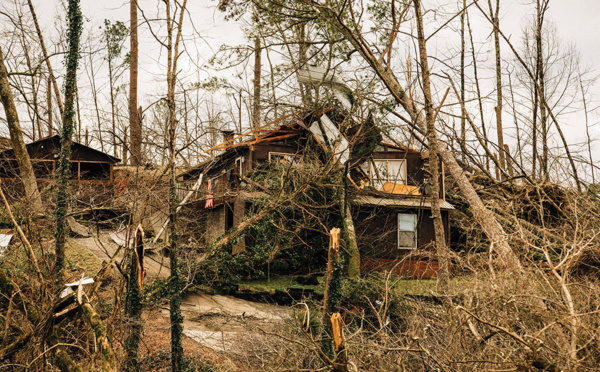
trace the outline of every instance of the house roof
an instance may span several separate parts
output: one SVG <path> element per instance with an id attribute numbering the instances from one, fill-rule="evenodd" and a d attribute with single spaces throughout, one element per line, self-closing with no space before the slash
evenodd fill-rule
<path id="1" fill-rule="evenodd" d="M 371 206 L 394 207 L 404 207 L 424 209 L 431 209 L 432 204 L 430 198 L 426 197 L 418 197 L 414 198 L 405 196 L 401 198 L 379 197 L 368 195 L 359 195 L 352 196 L 349 203 L 360 206 Z M 445 210 L 455 210 L 454 206 L 445 200 L 440 200 L 440 209 Z"/>
<path id="2" fill-rule="evenodd" d="M 29 154 L 32 159 L 53 159 L 59 154 L 60 144 L 60 135 L 53 135 L 55 136 L 46 137 L 30 143 L 26 145 Z M 121 161 L 120 159 L 90 147 L 74 141 L 72 141 L 72 149 L 71 160 L 83 160 L 112 163 L 117 163 Z M 15 157 L 13 149 L 8 149 L 0 152 L 0 158 L 5 159 L 14 159 Z"/>

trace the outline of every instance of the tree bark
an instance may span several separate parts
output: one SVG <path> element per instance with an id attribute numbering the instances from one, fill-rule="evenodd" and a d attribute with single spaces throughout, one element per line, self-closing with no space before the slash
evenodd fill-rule
<path id="1" fill-rule="evenodd" d="M 430 72 L 428 66 L 426 44 L 423 27 L 423 22 L 419 0 L 414 0 L 415 11 L 417 27 L 417 36 L 422 77 L 422 84 L 425 101 L 425 110 L 427 130 L 427 136 L 429 144 L 429 164 L 431 183 L 431 211 L 433 219 L 435 238 L 436 253 L 438 258 L 439 267 L 438 282 L 438 291 L 443 294 L 448 291 L 449 281 L 449 261 L 448 257 L 442 216 L 439 202 L 440 186 L 440 178 L 438 154 L 438 142 L 435 135 L 435 124 L 436 116 L 433 109 L 433 100 L 431 92 L 430 79 Z"/>
<path id="2" fill-rule="evenodd" d="M 2 51 L 0 48 L 0 98 L 3 104 L 9 129 L 11 142 L 16 160 L 18 164 L 22 181 L 25 189 L 26 198 L 31 208 L 31 212 L 36 213 L 41 211 L 43 207 L 31 161 L 24 142 L 23 134 L 13 96 L 8 79 L 8 72 L 4 60 Z"/>
<path id="3" fill-rule="evenodd" d="M 261 43 L 260 37 L 256 36 L 254 42 L 255 47 L 254 48 L 255 59 L 254 62 L 254 75 L 253 88 L 254 92 L 253 97 L 253 105 L 252 124 L 255 129 L 260 127 L 261 123 L 261 56 L 262 52 Z"/>
<path id="4" fill-rule="evenodd" d="M 361 272 L 361 257 L 356 237 L 356 233 L 349 203 L 347 189 L 347 184 L 341 192 L 340 205 L 340 211 L 342 216 L 344 233 L 344 238 L 346 242 L 346 247 L 348 251 L 348 277 L 354 279 L 360 278 Z M 346 172 L 341 175 L 343 177 Z M 343 180 L 347 180 L 345 176 Z"/>
<path id="5" fill-rule="evenodd" d="M 177 197 L 175 165 L 176 145 L 176 110 L 175 93 L 177 77 L 177 64 L 179 55 L 179 45 L 181 41 L 184 16 L 186 10 L 187 0 L 183 0 L 182 5 L 175 1 L 176 5 L 172 15 L 170 0 L 166 0 L 167 46 L 167 105 L 169 114 L 168 121 L 169 186 L 169 232 L 170 284 L 170 314 L 171 336 L 171 366 L 172 372 L 178 372 L 184 369 L 183 357 L 184 355 L 182 343 L 183 333 L 183 317 L 181 313 L 181 292 L 183 288 L 183 282 L 179 270 L 179 257 L 178 236 L 176 228 L 176 211 L 178 204 Z M 176 28 L 177 33 L 173 41 L 173 33 Z M 178 16 L 177 20 L 173 19 Z"/>
<path id="6" fill-rule="evenodd" d="M 126 359 L 124 365 L 126 371 L 140 371 L 140 364 L 138 358 L 138 351 L 143 329 L 141 314 L 143 309 L 143 302 L 144 256 L 143 233 L 141 225 L 136 229 L 135 236 L 135 249 L 131 250 L 128 256 L 127 291 L 125 305 L 125 309 L 127 320 L 127 334 L 124 346 L 126 353 Z"/>
<path id="7" fill-rule="evenodd" d="M 131 160 L 132 164 L 138 166 L 142 164 L 141 154 L 142 130 L 140 117 L 137 104 L 138 66 L 138 33 L 137 10 L 137 0 L 130 0 L 130 80 L 129 103 L 129 115 L 130 137 L 130 142 L 129 146 L 131 153 Z"/>
<path id="8" fill-rule="evenodd" d="M 502 86 L 501 54 L 499 32 L 498 34 L 499 26 L 499 6 L 500 0 L 496 0 L 496 6 L 495 11 L 493 10 L 491 0 L 488 0 L 488 3 L 491 17 L 493 21 L 493 27 L 495 58 L 496 80 L 496 92 L 497 100 L 495 109 L 499 160 L 501 168 L 505 171 L 505 159 L 503 135 L 502 112 L 503 105 Z"/>

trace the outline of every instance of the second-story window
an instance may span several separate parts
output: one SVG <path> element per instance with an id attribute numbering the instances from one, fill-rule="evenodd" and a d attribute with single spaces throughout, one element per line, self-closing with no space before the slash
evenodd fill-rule
<path id="1" fill-rule="evenodd" d="M 237 157 L 235 161 L 235 169 L 239 177 L 243 177 L 243 166 L 244 158 L 242 157 Z"/>
<path id="2" fill-rule="evenodd" d="M 296 163 L 296 155 L 294 154 L 289 153 L 273 152 L 269 152 L 269 162 L 274 162 L 278 161 L 283 162 L 287 162 Z"/>
<path id="3" fill-rule="evenodd" d="M 406 160 L 402 159 L 397 160 L 397 159 L 392 160 L 384 159 L 374 159 L 370 165 L 370 175 L 374 188 L 381 189 L 386 182 L 390 182 L 396 184 L 406 185 L 407 174 L 406 169 Z"/>

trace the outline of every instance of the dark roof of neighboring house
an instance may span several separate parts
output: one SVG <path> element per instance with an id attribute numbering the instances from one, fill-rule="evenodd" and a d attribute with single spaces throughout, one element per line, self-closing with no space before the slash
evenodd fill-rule
<path id="1" fill-rule="evenodd" d="M 26 145 L 27 151 L 32 159 L 54 159 L 58 157 L 60 152 L 60 135 L 53 135 L 55 136 L 46 137 L 30 143 Z M 72 143 L 72 148 L 71 160 L 80 161 L 102 162 L 109 163 L 117 163 L 121 161 L 120 159 L 100 151 L 74 141 Z M 0 152 L 0 159 L 13 159 L 15 158 L 13 149 L 8 149 Z"/>

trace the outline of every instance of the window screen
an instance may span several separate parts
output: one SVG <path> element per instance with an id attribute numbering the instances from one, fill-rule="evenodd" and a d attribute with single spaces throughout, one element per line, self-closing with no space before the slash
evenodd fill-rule
<path id="1" fill-rule="evenodd" d="M 398 214 L 398 249 L 416 249 L 417 245 L 417 237 L 416 233 L 417 221 L 417 214 Z"/>

